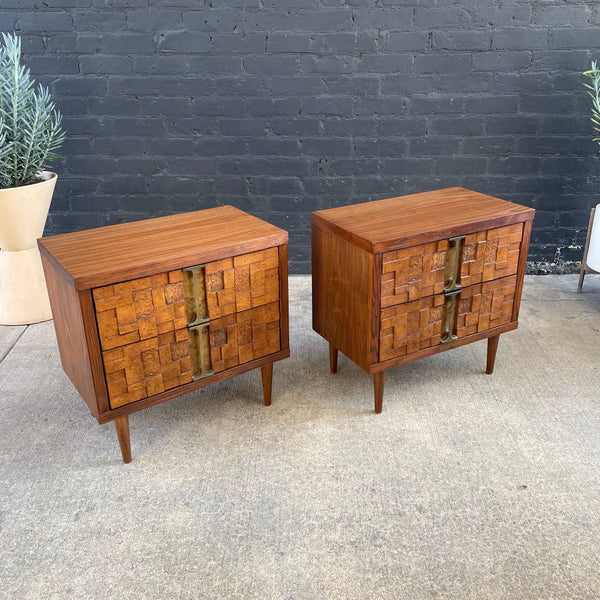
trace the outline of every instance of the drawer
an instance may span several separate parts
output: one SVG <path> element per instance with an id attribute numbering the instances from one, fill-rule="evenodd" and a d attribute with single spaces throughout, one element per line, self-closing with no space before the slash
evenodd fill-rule
<path id="1" fill-rule="evenodd" d="M 110 404 L 112 409 L 131 403 L 192 381 L 193 377 L 187 328 L 164 333 L 158 336 L 102 352 L 103 361 Z"/>
<path id="2" fill-rule="evenodd" d="M 217 319 L 208 323 L 211 367 L 213 372 L 217 373 L 276 352 L 281 349 L 280 336 L 280 311 L 279 302 L 274 302 L 266 305 Z"/>
<path id="3" fill-rule="evenodd" d="M 209 319 L 214 319 L 260 306 L 279 300 L 279 262 L 278 247 L 228 258 L 184 269 L 185 298 L 195 298 L 195 304 L 188 302 L 188 323 L 197 323 Z"/>
<path id="4" fill-rule="evenodd" d="M 383 252 L 381 288 L 381 308 L 415 300 L 460 287 L 464 287 L 516 274 L 517 270 L 523 229 L 523 223 L 517 224 L 415 246 L 395 251 Z"/>
<path id="5" fill-rule="evenodd" d="M 439 294 L 410 302 L 381 309 L 379 345 L 379 362 L 388 360 L 489 329 L 511 322 L 516 285 L 516 275 L 503 278 L 457 290 L 447 294 Z"/>
<path id="6" fill-rule="evenodd" d="M 278 247 L 264 250 L 192 267 L 96 288 L 92 292 L 110 405 L 113 409 L 267 355 L 280 350 L 279 277 Z"/>
<path id="7" fill-rule="evenodd" d="M 187 327 L 185 300 L 183 290 L 183 275 L 181 271 L 173 271 L 93 289 L 93 298 L 100 341 L 102 350 L 107 350 L 154 337 L 160 334 Z"/>

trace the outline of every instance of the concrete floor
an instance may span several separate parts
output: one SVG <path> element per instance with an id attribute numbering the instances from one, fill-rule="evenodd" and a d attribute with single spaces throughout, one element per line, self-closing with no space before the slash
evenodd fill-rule
<path id="1" fill-rule="evenodd" d="M 338 375 L 329 375 L 326 343 L 310 329 L 310 279 L 293 276 L 290 285 L 291 358 L 275 366 L 273 406 L 262 407 L 259 376 L 255 371 L 131 416 L 133 463 L 122 464 L 113 425 L 98 426 L 61 369 L 52 324 L 0 328 L 0 597 L 13 599 L 106 598 L 407 599 L 599 599 L 600 589 L 600 276 L 588 276 L 582 296 L 576 293 L 577 276 L 527 277 L 518 331 L 502 335 L 494 374 L 486 377 L 484 341 L 394 369 L 387 374 L 383 414 L 373 414 L 371 378 L 342 356 Z"/>

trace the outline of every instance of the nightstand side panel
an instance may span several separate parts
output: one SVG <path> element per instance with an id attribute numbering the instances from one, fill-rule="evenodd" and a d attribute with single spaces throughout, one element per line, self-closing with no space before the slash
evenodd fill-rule
<path id="1" fill-rule="evenodd" d="M 62 367 L 77 390 L 84 399 L 93 415 L 97 418 L 100 412 L 96 400 L 96 392 L 88 349 L 86 331 L 79 294 L 63 273 L 55 264 L 53 258 L 47 255 L 45 250 L 41 248 L 42 262 L 53 316 L 54 324 Z"/>
<path id="2" fill-rule="evenodd" d="M 373 294 L 374 258 L 371 254 L 329 231 L 313 224 L 312 234 L 313 328 L 331 344 L 364 369 L 367 370 L 370 363 Z"/>

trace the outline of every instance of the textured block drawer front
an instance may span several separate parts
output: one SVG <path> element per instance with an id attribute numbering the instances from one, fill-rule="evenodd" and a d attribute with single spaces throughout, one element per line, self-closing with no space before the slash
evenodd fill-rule
<path id="1" fill-rule="evenodd" d="M 411 302 L 383 309 L 381 313 L 380 331 L 379 360 L 383 361 L 439 344 L 441 339 L 443 307 L 445 299 L 443 293 Z"/>
<path id="2" fill-rule="evenodd" d="M 279 299 L 279 263 L 278 248 L 271 248 L 265 250 L 224 259 L 206 264 L 205 269 L 206 303 L 208 310 L 208 318 L 214 319 L 274 302 Z"/>
<path id="3" fill-rule="evenodd" d="M 513 225 L 468 235 L 463 242 L 460 282 L 463 287 L 516 274 L 518 265 L 523 228 L 523 223 Z"/>
<path id="4" fill-rule="evenodd" d="M 187 327 L 183 289 L 182 271 L 173 271 L 97 288 L 92 291 L 100 340 L 102 350 L 107 350 L 154 337 L 158 335 Z"/>
<path id="5" fill-rule="evenodd" d="M 517 270 L 523 227 L 522 222 L 514 225 L 484 231 L 457 238 L 451 238 L 394 251 L 383 253 L 381 289 L 381 307 L 386 307 L 443 292 L 446 285 L 463 287 L 515 274 Z M 458 274 L 458 281 L 454 280 Z"/>
<path id="6" fill-rule="evenodd" d="M 239 313 L 226 316 L 210 322 L 209 326 L 210 352 L 213 372 L 217 373 L 224 370 L 276 352 L 280 349 L 280 323 L 279 302 L 274 302 L 269 304 Z"/>
<path id="7" fill-rule="evenodd" d="M 385 307 L 415 300 L 443 292 L 445 280 L 445 270 L 446 256 L 449 245 L 447 239 L 402 249 L 383 253 L 381 292 L 381 306 Z"/>
<path id="8" fill-rule="evenodd" d="M 481 284 L 477 284 L 463 289 L 460 294 L 458 304 L 455 329 L 457 337 L 462 337 L 508 323 L 512 320 L 512 313 L 517 281 L 516 275 Z"/>
<path id="9" fill-rule="evenodd" d="M 187 328 L 157 335 L 159 336 L 104 351 L 102 354 L 110 403 L 112 409 L 125 405 L 192 381 L 188 333 Z"/>

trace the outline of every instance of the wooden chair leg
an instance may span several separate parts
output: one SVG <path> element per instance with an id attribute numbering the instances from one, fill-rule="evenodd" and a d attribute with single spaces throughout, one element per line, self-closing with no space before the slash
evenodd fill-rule
<path id="1" fill-rule="evenodd" d="M 584 281 L 585 274 L 586 272 L 584 267 L 582 263 L 577 291 L 582 294 L 582 289 Z"/>
<path id="2" fill-rule="evenodd" d="M 486 370 L 486 374 L 492 374 L 494 369 L 495 360 L 498 346 L 500 335 L 488 337 Z"/>
<path id="3" fill-rule="evenodd" d="M 385 371 L 381 371 L 373 374 L 374 390 L 374 403 L 375 413 L 380 414 L 382 411 L 382 407 L 384 387 L 385 375 Z"/>
<path id="4" fill-rule="evenodd" d="M 581 293 L 587 268 L 587 261 L 588 251 L 590 243 L 593 223 L 595 214 L 595 206 L 591 212 L 588 226 L 587 235 L 582 258 L 581 265 L 579 281 L 578 286 L 578 292 Z"/>
<path id="5" fill-rule="evenodd" d="M 262 386 L 263 390 L 264 404 L 266 406 L 271 406 L 272 387 L 273 367 L 273 363 L 270 364 L 261 367 Z"/>
<path id="6" fill-rule="evenodd" d="M 337 373 L 338 355 L 338 350 L 329 342 L 329 348 L 330 370 L 331 373 Z"/>
<path id="7" fill-rule="evenodd" d="M 130 440 L 129 421 L 128 414 L 114 418 L 114 423 L 118 438 L 124 463 L 130 463 L 132 460 Z"/>

